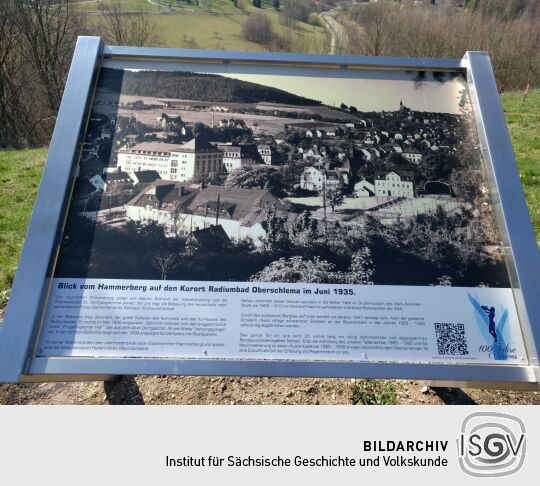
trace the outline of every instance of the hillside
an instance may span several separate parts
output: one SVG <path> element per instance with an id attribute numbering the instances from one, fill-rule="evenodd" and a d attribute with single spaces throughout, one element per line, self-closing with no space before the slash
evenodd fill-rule
<path id="1" fill-rule="evenodd" d="M 244 50 L 255 51 L 282 50 L 302 52 L 327 52 L 327 35 L 323 26 L 297 21 L 293 28 L 285 27 L 282 23 L 281 16 L 282 10 L 273 9 L 271 0 L 263 0 L 261 9 L 253 7 L 251 0 L 239 0 L 237 8 L 231 0 L 201 0 L 189 4 L 185 1 L 145 0 L 120 0 L 124 13 L 131 13 L 143 10 L 148 13 L 158 38 L 152 45 L 161 47 L 192 48 L 223 50 Z M 274 36 L 274 41 L 269 45 L 259 44 L 245 39 L 242 32 L 243 25 L 252 12 L 262 12 L 269 18 Z M 104 36 L 103 17 L 99 0 L 79 2 L 79 8 L 88 12 L 91 34 Z"/>
<path id="2" fill-rule="evenodd" d="M 126 71 L 106 68 L 101 71 L 100 85 L 116 89 L 122 82 L 122 93 L 127 95 L 144 96 L 154 96 L 162 98 L 173 98 L 189 100 L 206 101 L 251 103 L 262 101 L 298 105 L 317 105 L 322 103 L 318 101 L 298 96 L 279 89 L 217 75 L 176 71 L 172 72 L 142 71 Z"/>

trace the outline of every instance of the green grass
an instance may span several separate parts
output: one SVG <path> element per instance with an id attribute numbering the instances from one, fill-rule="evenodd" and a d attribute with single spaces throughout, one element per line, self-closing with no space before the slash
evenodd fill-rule
<path id="1" fill-rule="evenodd" d="M 212 15 L 208 14 L 204 15 L 194 14 L 175 14 L 154 16 L 158 33 L 166 32 L 166 35 L 161 35 L 159 41 L 163 47 L 194 47 L 204 49 L 215 49 L 261 51 L 267 50 L 266 46 L 245 40 L 242 33 L 242 27 L 249 14 L 240 13 Z M 326 35 L 323 28 L 302 23 L 298 23 L 296 28 L 292 33 L 294 49 L 304 51 L 319 52 L 323 49 L 326 39 Z M 284 30 L 279 21 L 279 13 L 270 10 L 266 12 L 271 22 L 274 32 L 279 35 L 283 35 Z"/>
<path id="2" fill-rule="evenodd" d="M 522 104 L 523 94 L 514 92 L 502 94 L 502 101 L 507 122 L 512 139 L 514 151 L 517 159 L 520 176 L 536 235 L 536 239 L 540 242 L 540 90 L 533 90 Z"/>
<path id="3" fill-rule="evenodd" d="M 0 309 L 5 305 L 13 278 L 40 178 L 43 162 L 46 156 L 46 149 L 0 152 Z M 520 103 L 523 97 L 522 93 L 507 93 L 502 96 L 503 105 L 510 132 L 522 182 L 537 238 L 540 242 L 540 90 L 533 90 L 524 104 Z M 368 384 L 356 392 L 359 402 L 363 393 L 367 394 L 362 399 L 377 396 L 377 385 Z"/>
<path id="4" fill-rule="evenodd" d="M 392 382 L 387 380 L 382 380 L 366 379 L 361 381 L 352 388 L 352 401 L 354 404 L 369 405 L 393 405 L 397 403 L 397 394 L 394 386 Z"/>
<path id="5" fill-rule="evenodd" d="M 4 307 L 7 302 L 8 295 L 16 269 L 18 258 L 23 242 L 34 200 L 40 180 L 43 163 L 47 152 L 45 148 L 32 150 L 10 151 L 0 152 L 0 303 L 0 308 Z"/>
<path id="6" fill-rule="evenodd" d="M 150 4 L 143 0 L 122 0 L 126 10 L 137 10 L 141 5 L 151 13 L 156 13 L 152 17 L 159 38 L 157 46 L 166 47 L 182 47 L 208 49 L 262 51 L 267 50 L 267 46 L 247 41 L 243 38 L 242 27 L 250 13 L 261 10 L 253 7 L 251 1 L 244 0 L 239 3 L 240 8 L 235 8 L 232 2 L 228 0 L 214 0 L 200 1 L 199 6 L 180 3 L 178 8 L 173 0 L 173 13 L 166 7 Z M 324 52 L 326 41 L 326 33 L 323 27 L 297 22 L 295 29 L 286 31 L 280 23 L 279 12 L 268 6 L 271 2 L 267 1 L 262 11 L 268 16 L 275 34 L 282 37 L 286 36 L 291 40 L 293 50 L 303 52 Z M 96 31 L 100 32 L 99 22 L 101 14 L 95 13 L 99 2 L 81 3 L 80 8 L 91 10 L 91 19 L 94 23 Z"/>
<path id="7" fill-rule="evenodd" d="M 176 0 L 119 0 L 122 5 L 122 9 L 126 11 L 137 11 L 143 9 L 149 12 L 157 12 L 166 13 L 171 11 L 175 12 L 190 11 L 210 12 L 219 13 L 227 13 L 238 12 L 243 10 L 248 12 L 258 10 L 260 10 L 252 6 L 252 0 L 240 0 L 236 8 L 231 0 L 199 0 L 198 5 L 196 4 L 196 0 L 192 0 L 192 4 L 188 4 L 183 0 L 177 3 Z M 95 11 L 99 9 L 100 4 L 106 5 L 110 0 L 81 1 L 78 8 L 91 11 Z M 262 5 L 262 10 L 266 11 L 271 8 L 271 0 L 263 0 Z M 169 2 L 172 6 L 169 8 Z"/>

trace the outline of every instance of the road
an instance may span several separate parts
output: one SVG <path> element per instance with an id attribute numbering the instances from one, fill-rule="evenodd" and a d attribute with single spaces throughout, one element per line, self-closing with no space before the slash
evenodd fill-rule
<path id="1" fill-rule="evenodd" d="M 332 10 L 330 11 L 323 12 L 319 15 L 325 27 L 330 33 L 331 37 L 330 52 L 332 54 L 339 54 L 344 52 L 345 48 L 345 30 L 343 26 L 333 18 Z"/>

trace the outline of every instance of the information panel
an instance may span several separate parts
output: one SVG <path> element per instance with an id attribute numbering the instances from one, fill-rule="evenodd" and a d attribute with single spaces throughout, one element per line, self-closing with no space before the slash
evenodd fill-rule
<path id="1" fill-rule="evenodd" d="M 36 356 L 213 358 L 228 359 L 524 364 L 527 358 L 477 133 L 464 72 L 385 70 L 314 70 L 304 67 L 226 67 L 200 63 L 158 70 L 141 63 L 134 68 L 101 68 Z"/>
<path id="2" fill-rule="evenodd" d="M 407 286 L 350 286 L 323 284 L 283 284 L 232 282 L 136 281 L 88 279 L 55 279 L 46 321 L 38 352 L 39 356 L 85 356 L 227 358 L 368 361 L 449 362 L 523 364 L 526 356 L 511 291 L 507 289 L 429 287 L 419 294 L 418 288 Z"/>

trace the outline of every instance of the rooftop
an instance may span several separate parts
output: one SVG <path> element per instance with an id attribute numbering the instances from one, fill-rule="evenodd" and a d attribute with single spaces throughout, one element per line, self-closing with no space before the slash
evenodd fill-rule
<path id="1" fill-rule="evenodd" d="M 150 153 L 169 154 L 172 152 L 217 152 L 216 148 L 205 140 L 199 137 L 196 137 L 191 140 L 183 144 L 173 144 L 161 142 L 145 142 L 137 144 L 127 149 L 123 149 L 118 152 L 122 153 L 134 153 L 141 152 Z"/>
<path id="2" fill-rule="evenodd" d="M 219 212 L 224 218 L 240 221 L 243 226 L 251 226 L 264 219 L 264 211 L 269 205 L 276 204 L 278 210 L 285 210 L 284 206 L 267 190 L 255 189 L 247 189 L 223 186 L 208 186 L 207 188 L 200 190 L 187 206 L 187 210 L 193 214 L 208 215 L 216 214 L 218 196 L 220 204 Z"/>
<path id="3" fill-rule="evenodd" d="M 133 174 L 136 179 L 138 183 L 150 183 L 161 178 L 159 174 L 156 170 L 144 170 L 142 171 L 135 171 Z"/>
<path id="4" fill-rule="evenodd" d="M 104 181 L 109 182 L 114 182 L 131 181 L 131 178 L 128 173 L 121 171 L 116 171 L 114 172 L 108 172 L 103 175 L 103 177 Z"/>
<path id="5" fill-rule="evenodd" d="M 159 209 L 165 205 L 177 202 L 181 205 L 185 205 L 190 199 L 194 197 L 199 186 L 195 184 L 185 183 L 163 180 L 156 180 L 147 187 L 126 204 L 129 206 L 136 206 L 143 207 L 150 206 L 154 208 Z"/>

